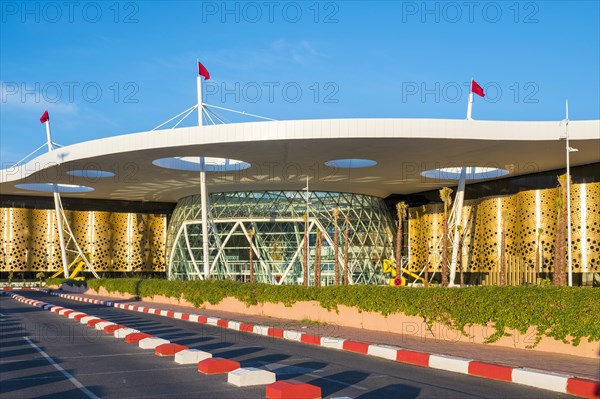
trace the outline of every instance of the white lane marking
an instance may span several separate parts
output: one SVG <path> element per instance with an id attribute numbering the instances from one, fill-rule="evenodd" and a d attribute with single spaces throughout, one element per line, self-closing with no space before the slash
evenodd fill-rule
<path id="1" fill-rule="evenodd" d="M 92 399 L 100 399 L 84 386 L 76 379 L 59 365 L 46 353 L 29 339 L 28 337 L 24 337 L 24 340 L 35 349 L 54 367 L 59 371 L 74 385 L 80 390 L 88 397 Z"/>
<path id="2" fill-rule="evenodd" d="M 18 381 L 27 381 L 46 380 L 61 380 L 64 378 L 61 376 L 56 375 L 58 376 L 49 376 L 29 377 L 25 377 L 15 378 L 11 379 L 11 382 Z M 44 359 L 39 359 L 42 360 Z"/>
<path id="3" fill-rule="evenodd" d="M 155 356 L 154 353 L 144 352 L 131 352 L 133 353 L 115 354 L 95 355 L 73 356 L 61 357 L 61 359 L 66 359 L 95 358 L 115 357 L 126 356 Z"/>
<path id="4" fill-rule="evenodd" d="M 179 366 L 180 365 L 172 367 L 167 367 L 148 369 L 123 370 L 105 372 L 85 373 L 79 374 L 82 376 L 89 376 L 112 375 L 120 375 L 130 373 L 138 373 L 159 372 L 165 370 L 172 370 L 185 369 L 189 370 L 191 368 L 185 365 Z M 172 362 L 175 364 L 177 363 Z"/>

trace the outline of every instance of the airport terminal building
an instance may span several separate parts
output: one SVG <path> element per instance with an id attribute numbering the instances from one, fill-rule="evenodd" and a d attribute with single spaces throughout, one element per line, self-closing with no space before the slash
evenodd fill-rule
<path id="1" fill-rule="evenodd" d="M 253 262 L 255 280 L 275 284 L 302 284 L 306 275 L 314 285 L 314 267 L 319 267 L 321 285 L 334 284 L 334 267 L 347 267 L 350 284 L 388 284 L 382 262 L 396 257 L 397 203 L 403 201 L 410 207 L 402 230 L 404 267 L 419 275 L 426 268 L 433 277 L 440 272 L 443 209 L 438 190 L 446 186 L 461 194 L 452 216 L 460 247 L 454 260 L 470 284 L 497 284 L 500 260 L 506 265 L 508 284 L 533 283 L 552 272 L 558 211 L 559 184 L 557 179 L 566 169 L 565 126 L 556 121 L 528 122 L 424 119 L 328 119 L 310 120 L 249 122 L 158 130 L 105 138 L 58 148 L 17 166 L 0 171 L 1 273 L 52 272 L 62 267 L 53 191 L 59 190 L 66 220 L 76 241 L 98 274 L 165 273 L 172 279 L 227 278 L 247 282 Z M 569 122 L 570 156 L 571 258 L 575 283 L 588 283 L 600 270 L 600 120 Z M 201 198 L 200 172 L 204 168 L 205 199 Z"/>

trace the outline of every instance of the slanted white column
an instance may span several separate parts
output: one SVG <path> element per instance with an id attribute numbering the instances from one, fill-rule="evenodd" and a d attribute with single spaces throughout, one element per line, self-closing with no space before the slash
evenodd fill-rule
<path id="1" fill-rule="evenodd" d="M 55 209 L 55 214 L 57 222 L 57 227 L 59 236 L 59 240 L 61 255 L 62 264 L 65 278 L 69 278 L 68 261 L 66 251 L 66 246 L 64 238 L 64 231 L 62 215 L 61 203 L 59 194 L 57 191 L 58 188 L 55 185 L 55 189 L 53 193 Z M 48 118 L 45 123 L 46 127 L 47 143 L 48 150 L 49 152 L 53 150 L 53 147 L 51 137 L 50 122 Z"/>
<path id="2" fill-rule="evenodd" d="M 449 286 L 454 286 L 454 283 L 456 275 L 456 269 L 459 257 L 461 254 L 459 253 L 461 234 L 459 227 L 462 222 L 462 210 L 464 201 L 464 197 L 466 174 L 466 167 L 462 167 L 461 169 L 457 193 L 455 198 L 454 221 L 454 229 L 453 246 L 451 262 Z"/>

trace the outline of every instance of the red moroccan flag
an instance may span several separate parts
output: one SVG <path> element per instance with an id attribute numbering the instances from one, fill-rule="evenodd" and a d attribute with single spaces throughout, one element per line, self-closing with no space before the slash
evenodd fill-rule
<path id="1" fill-rule="evenodd" d="M 210 75 L 208 71 L 203 65 L 202 63 L 198 62 L 198 71 L 199 75 L 204 77 L 206 81 L 210 79 Z"/>
<path id="2" fill-rule="evenodd" d="M 40 119 L 41 124 L 42 123 L 46 123 L 45 122 L 49 121 L 49 115 L 47 110 L 46 109 Z"/>
<path id="3" fill-rule="evenodd" d="M 484 97 L 485 96 L 483 88 L 479 85 L 476 81 L 472 80 L 472 84 L 471 91 L 476 94 L 482 97 Z"/>

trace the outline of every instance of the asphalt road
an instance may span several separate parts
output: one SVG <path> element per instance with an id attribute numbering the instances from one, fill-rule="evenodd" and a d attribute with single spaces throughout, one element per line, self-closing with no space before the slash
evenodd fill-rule
<path id="1" fill-rule="evenodd" d="M 0 295 L 0 398 L 217 398 L 264 398 L 265 386 L 241 388 L 228 384 L 224 375 L 208 376 L 198 373 L 194 365 L 179 365 L 170 357 L 156 357 L 152 350 L 144 350 L 57 314 L 39 309 Z M 240 362 L 243 367 L 253 366 L 270 369 L 276 373 L 278 380 L 294 379 L 320 386 L 324 397 L 377 398 L 566 398 L 571 396 L 518 385 L 403 364 L 357 354 L 250 334 L 158 316 L 73 301 L 35 292 L 22 292 L 23 296 L 74 309 L 143 331 L 195 349 L 211 352 L 214 357 L 230 358 Z"/>

